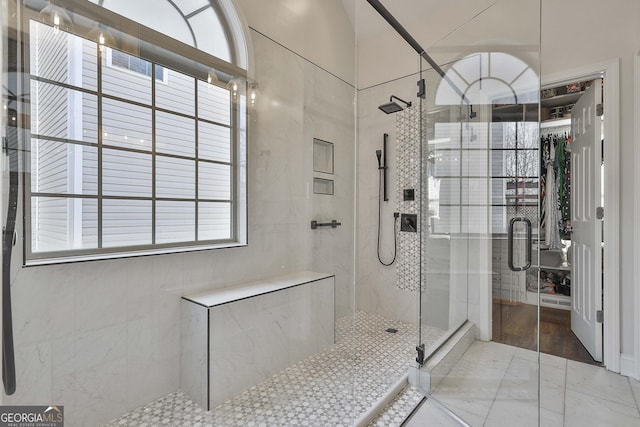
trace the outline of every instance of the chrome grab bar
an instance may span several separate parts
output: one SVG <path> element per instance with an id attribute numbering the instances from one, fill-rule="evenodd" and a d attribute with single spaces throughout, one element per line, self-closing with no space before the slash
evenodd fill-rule
<path id="1" fill-rule="evenodd" d="M 326 227 L 330 226 L 332 228 L 336 228 L 342 224 L 336 220 L 333 220 L 329 223 L 320 223 L 314 220 L 312 221 L 311 222 L 311 229 L 316 229 L 319 227 Z"/>
<path id="2" fill-rule="evenodd" d="M 530 220 L 525 217 L 515 217 L 510 220 L 508 232 L 508 265 L 511 271 L 526 271 L 531 267 L 532 263 L 532 225 Z M 516 222 L 525 222 L 527 229 L 527 245 L 526 252 L 527 256 L 525 265 L 521 267 L 514 266 L 513 246 L 514 228 Z"/>

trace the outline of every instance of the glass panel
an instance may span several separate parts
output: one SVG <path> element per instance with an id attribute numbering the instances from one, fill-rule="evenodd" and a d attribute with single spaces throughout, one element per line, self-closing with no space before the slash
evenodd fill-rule
<path id="1" fill-rule="evenodd" d="M 200 121 L 198 124 L 199 128 L 198 141 L 198 158 L 203 159 L 231 163 L 231 132 L 230 128 L 215 125 Z"/>
<path id="2" fill-rule="evenodd" d="M 97 159 L 97 147 L 86 146 L 45 140 L 32 139 L 31 150 L 31 192 L 67 194 L 97 194 L 97 176 L 98 172 Z"/>
<path id="3" fill-rule="evenodd" d="M 207 34 L 207 37 L 201 37 L 198 41 L 198 48 L 228 62 L 232 62 L 230 49 L 230 45 L 228 41 L 223 27 L 218 17 L 213 8 L 209 8 L 189 18 L 189 23 L 196 34 Z"/>
<path id="4" fill-rule="evenodd" d="M 442 72 L 434 70 L 433 62 L 423 61 L 421 67 L 427 88 L 422 117 L 428 150 L 423 150 L 422 171 L 425 181 L 421 196 L 429 199 L 429 209 L 422 212 L 421 268 L 419 344 L 424 344 L 427 356 L 436 348 L 431 338 L 435 327 L 450 335 L 468 320 L 473 323 L 482 341 L 497 341 L 512 347 L 475 343 L 437 387 L 427 389 L 431 398 L 439 400 L 471 425 L 486 423 L 509 425 L 514 410 L 531 425 L 537 425 L 539 412 L 538 317 L 538 294 L 527 291 L 530 280 L 524 271 L 512 271 L 507 264 L 509 257 L 508 233 L 510 221 L 515 218 L 512 251 L 514 266 L 526 268 L 529 249 L 534 254 L 533 242 L 538 238 L 538 210 L 539 138 L 538 134 L 540 1 L 499 0 L 483 11 L 471 1 L 455 6 L 479 12 L 431 47 Z M 495 397 L 492 405 L 470 415 L 468 407 L 477 408 L 489 389 Z M 482 371 L 488 362 L 498 360 L 505 351 L 505 364 L 493 372 Z M 509 26 L 498 24 L 506 12 L 510 18 Z M 483 384 L 482 396 L 471 390 L 479 383 Z M 500 46 L 495 40 L 509 40 L 509 46 Z M 515 351 L 515 345 L 528 349 Z"/>
<path id="5" fill-rule="evenodd" d="M 195 46 L 193 35 L 190 30 L 180 11 L 173 6 L 173 2 L 152 0 L 121 1 L 117 0 L 106 0 L 99 2 L 101 6 L 128 18 L 132 20 L 191 46 Z"/>
<path id="6" fill-rule="evenodd" d="M 462 194 L 462 198 L 461 203 L 463 204 L 480 205 L 487 206 L 490 199 L 489 189 L 488 191 L 489 180 L 486 178 L 471 178 L 469 179 L 465 178 L 461 180 L 461 188 L 466 189 Z"/>
<path id="7" fill-rule="evenodd" d="M 152 64 L 144 59 L 121 52 L 114 49 L 104 48 L 102 75 L 102 92 L 117 97 L 151 105 L 151 89 Z"/>
<path id="8" fill-rule="evenodd" d="M 487 161 L 488 153 L 484 150 L 463 150 L 460 155 L 461 157 L 461 172 L 462 176 L 467 176 L 480 177 L 488 175 L 488 166 Z"/>
<path id="9" fill-rule="evenodd" d="M 490 126 L 486 123 L 466 123 L 462 128 L 462 148 L 483 149 L 488 148 L 489 134 L 488 130 Z"/>
<path id="10" fill-rule="evenodd" d="M 195 161 L 161 156 L 156 156 L 156 197 L 163 198 L 182 198 L 195 199 Z"/>
<path id="11" fill-rule="evenodd" d="M 218 240 L 231 238 L 231 203 L 198 202 L 198 240 Z"/>
<path id="12" fill-rule="evenodd" d="M 97 235 L 98 208 L 96 199 L 89 199 L 54 197 L 31 197 L 31 203 L 32 253 L 41 252 L 96 248 L 98 240 Z"/>
<path id="13" fill-rule="evenodd" d="M 102 134 L 103 144 L 127 148 L 131 148 L 141 150 L 151 150 L 152 142 L 152 114 L 151 109 L 107 98 L 103 98 L 103 111 Z"/>
<path id="14" fill-rule="evenodd" d="M 433 134 L 433 138 L 428 141 L 430 150 L 438 151 L 439 150 L 461 148 L 461 143 L 460 132 L 461 126 L 456 123 L 452 123 L 437 121 L 435 119 L 443 112 L 440 110 L 436 110 L 429 115 L 434 121 L 433 127 L 429 132 Z M 444 115 L 445 120 L 448 120 L 449 114 Z"/>
<path id="15" fill-rule="evenodd" d="M 156 243 L 160 244 L 165 243 L 195 241 L 195 202 L 161 201 L 156 202 Z"/>
<path id="16" fill-rule="evenodd" d="M 150 154 L 145 154 L 119 150 L 108 149 L 104 149 L 102 157 L 103 165 L 102 173 L 103 177 L 102 183 L 103 187 L 103 194 L 109 196 L 151 197 L 152 193 L 152 158 Z"/>
<path id="17" fill-rule="evenodd" d="M 37 135 L 88 142 L 97 143 L 97 96 L 55 85 L 31 80 L 31 133 Z"/>
<path id="18" fill-rule="evenodd" d="M 187 75 L 164 68 L 165 80 L 156 82 L 156 106 L 165 109 L 193 116 L 195 115 L 195 79 Z"/>
<path id="19" fill-rule="evenodd" d="M 434 156 L 433 171 L 433 175 L 439 177 L 455 177 L 460 175 L 460 162 L 461 152 L 458 150 L 434 150 L 433 154 Z"/>
<path id="20" fill-rule="evenodd" d="M 185 16 L 190 14 L 197 10 L 203 8 L 204 6 L 208 6 L 211 4 L 206 0 L 181 0 L 178 2 L 176 2 L 176 7 L 177 5 Z"/>
<path id="21" fill-rule="evenodd" d="M 97 90 L 97 47 L 95 43 L 35 21 L 30 21 L 30 36 L 31 47 L 30 54 L 31 74 L 38 77 L 91 90 Z M 70 60 L 70 58 L 75 58 L 74 52 L 82 53 L 82 61 Z"/>
<path id="22" fill-rule="evenodd" d="M 437 187 L 432 188 L 434 189 L 429 194 L 430 200 L 437 201 L 441 204 L 446 205 L 459 205 L 461 202 L 461 195 L 460 178 L 432 178 L 432 180 L 438 183 Z"/>
<path id="23" fill-rule="evenodd" d="M 460 208 L 459 206 L 454 206 L 440 205 L 436 215 L 435 215 L 430 218 L 431 228 L 434 234 L 447 234 L 459 232 L 461 227 Z"/>
<path id="24" fill-rule="evenodd" d="M 231 100 L 229 90 L 203 81 L 198 80 L 198 117 L 204 119 L 213 121 L 225 125 L 230 125 L 230 116 Z"/>
<path id="25" fill-rule="evenodd" d="M 195 157 L 196 136 L 195 135 L 195 120 L 172 114 L 156 111 L 156 151 L 160 153 L 173 154 L 182 156 Z"/>
<path id="26" fill-rule="evenodd" d="M 131 246 L 138 245 L 150 245 L 152 242 L 152 202 L 144 200 L 113 200 L 107 199 L 103 201 L 103 247 Z"/>
<path id="27" fill-rule="evenodd" d="M 198 167 L 198 195 L 199 199 L 226 200 L 231 200 L 230 182 L 231 176 L 231 167 L 226 165 L 215 164 L 203 162 L 199 162 Z"/>

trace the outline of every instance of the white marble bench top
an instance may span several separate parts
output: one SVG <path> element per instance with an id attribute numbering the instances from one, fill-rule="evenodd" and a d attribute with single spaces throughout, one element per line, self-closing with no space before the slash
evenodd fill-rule
<path id="1" fill-rule="evenodd" d="M 320 273 L 309 271 L 304 271 L 277 277 L 269 278 L 242 285 L 205 292 L 192 295 L 187 295 L 181 298 L 206 307 L 211 307 L 256 296 L 320 280 L 335 276 L 332 274 Z"/>

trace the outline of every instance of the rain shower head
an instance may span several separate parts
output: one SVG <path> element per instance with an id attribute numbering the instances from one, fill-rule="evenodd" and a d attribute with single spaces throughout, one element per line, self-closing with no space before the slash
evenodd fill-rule
<path id="1" fill-rule="evenodd" d="M 382 111 L 387 114 L 395 113 L 401 111 L 405 108 L 396 102 L 392 101 L 395 99 L 405 104 L 408 109 L 412 104 L 397 97 L 392 95 L 389 102 L 381 105 L 378 108 Z"/>

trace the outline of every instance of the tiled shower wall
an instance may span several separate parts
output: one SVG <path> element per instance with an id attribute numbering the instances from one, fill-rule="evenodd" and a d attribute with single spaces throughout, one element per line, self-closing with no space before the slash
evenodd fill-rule
<path id="1" fill-rule="evenodd" d="M 415 101 L 412 106 L 396 114 L 397 161 L 396 184 L 398 213 L 403 214 L 418 214 L 418 220 L 416 224 L 419 232 L 398 231 L 398 252 L 396 265 L 397 277 L 397 288 L 406 291 L 417 292 L 420 288 L 420 226 L 421 222 L 419 218 L 421 197 L 420 174 L 421 159 L 420 144 L 420 108 Z M 404 190 L 414 190 L 414 201 L 404 200 Z"/>
<path id="2" fill-rule="evenodd" d="M 377 149 L 382 149 L 384 132 L 388 134 L 388 202 L 382 202 L 380 226 L 380 256 L 386 263 L 393 257 L 393 212 L 417 213 L 419 192 L 419 157 L 415 151 L 420 148 L 415 137 L 420 128 L 409 124 L 415 122 L 418 109 L 416 105 L 402 112 L 388 115 L 379 110 L 378 106 L 389 101 L 389 97 L 393 95 L 412 102 L 416 101 L 416 75 L 405 78 L 363 89 L 358 91 L 358 123 L 357 214 L 356 305 L 358 309 L 411 323 L 417 323 L 418 290 L 419 255 L 416 251 L 417 233 L 398 232 L 398 258 L 395 265 L 386 268 L 378 261 L 377 248 L 379 184 L 379 175 L 375 153 Z M 405 188 L 416 189 L 416 202 L 401 202 L 401 191 Z M 400 218 L 396 226 L 400 229 Z"/>
<path id="3" fill-rule="evenodd" d="M 178 389 L 180 358 L 180 298 L 183 294 L 218 288 L 290 272 L 315 269 L 336 274 L 336 309 L 343 315 L 353 309 L 354 114 L 352 86 L 256 31 L 251 31 L 255 64 L 252 69 L 262 94 L 256 112 L 252 114 L 248 148 L 249 242 L 247 247 L 220 250 L 24 268 L 16 267 L 12 286 L 17 375 L 17 392 L 4 398 L 3 404 L 65 405 L 66 426 L 96 426 Z M 321 199 L 312 196 L 312 146 L 313 136 L 334 142 L 336 151 L 336 196 Z M 310 229 L 309 222 L 320 214 L 342 221 L 342 227 L 317 233 Z"/>

